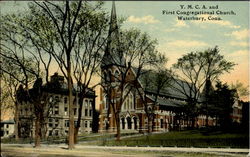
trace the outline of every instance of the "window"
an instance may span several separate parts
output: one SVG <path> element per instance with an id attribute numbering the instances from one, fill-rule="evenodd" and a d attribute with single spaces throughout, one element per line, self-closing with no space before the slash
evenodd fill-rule
<path id="1" fill-rule="evenodd" d="M 58 127 L 59 123 L 59 119 L 55 119 L 55 127 Z"/>
<path id="2" fill-rule="evenodd" d="M 88 120 L 87 122 L 86 120 L 84 126 L 85 124 L 85 128 L 87 128 L 88 124 Z"/>
<path id="3" fill-rule="evenodd" d="M 88 116 L 88 109 L 85 109 L 85 116 Z"/>
<path id="4" fill-rule="evenodd" d="M 53 119 L 50 118 L 49 121 L 49 127 L 53 127 Z"/>
<path id="5" fill-rule="evenodd" d="M 69 120 L 65 120 L 65 127 L 69 127 Z"/>
<path id="6" fill-rule="evenodd" d="M 9 131 L 6 131 L 7 136 L 9 133 Z"/>
<path id="7" fill-rule="evenodd" d="M 9 125 L 7 123 L 6 128 L 9 128 Z"/>
<path id="8" fill-rule="evenodd" d="M 117 69 L 114 74 L 116 82 L 119 78 L 119 73 Z"/>
<path id="9" fill-rule="evenodd" d="M 52 130 L 49 130 L 49 136 L 52 136 Z"/>
<path id="10" fill-rule="evenodd" d="M 64 109 L 65 115 L 67 115 L 68 108 L 66 106 Z"/>
<path id="11" fill-rule="evenodd" d="M 55 96 L 55 100 L 56 102 L 60 102 L 59 97 L 60 96 Z"/>
<path id="12" fill-rule="evenodd" d="M 67 104 L 67 97 L 65 97 L 64 100 L 64 104 Z"/>
<path id="13" fill-rule="evenodd" d="M 92 110 L 90 108 L 89 112 L 89 116 L 92 116 Z"/>
<path id="14" fill-rule="evenodd" d="M 163 119 L 161 119 L 161 123 L 160 124 L 162 129 L 163 127 L 163 122 L 164 124 Z"/>
<path id="15" fill-rule="evenodd" d="M 92 121 L 89 122 L 89 127 L 92 128 Z"/>
<path id="16" fill-rule="evenodd" d="M 104 106 L 103 107 L 104 109 L 108 109 L 108 99 L 106 95 L 105 94 L 103 104 Z"/>
<path id="17" fill-rule="evenodd" d="M 59 114 L 59 106 L 57 104 L 54 108 L 54 114 L 57 115 Z"/>
<path id="18" fill-rule="evenodd" d="M 85 104 L 84 102 L 86 109 L 88 106 L 88 100 L 85 100 Z"/>

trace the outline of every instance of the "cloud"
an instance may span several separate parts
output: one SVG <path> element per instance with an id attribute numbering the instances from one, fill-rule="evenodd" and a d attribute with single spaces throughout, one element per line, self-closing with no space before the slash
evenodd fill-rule
<path id="1" fill-rule="evenodd" d="M 200 41 L 194 41 L 196 40 L 191 41 L 181 40 L 175 40 L 177 41 L 173 41 L 166 44 L 169 46 L 180 47 L 199 47 L 208 46 L 208 44 L 204 42 Z"/>
<path id="2" fill-rule="evenodd" d="M 239 42 L 234 41 L 230 42 L 231 47 L 232 46 L 236 46 L 245 47 L 249 46 L 248 42 Z"/>
<path id="3" fill-rule="evenodd" d="M 168 28 L 163 30 L 166 32 L 174 32 L 178 30 L 174 28 L 173 28 Z"/>
<path id="4" fill-rule="evenodd" d="M 221 19 L 223 20 L 208 20 L 208 17 L 212 15 L 199 15 L 196 17 L 201 17 L 201 18 L 203 17 L 207 20 L 205 21 L 196 20 L 198 21 L 192 21 L 193 23 L 198 24 L 202 24 L 204 27 L 204 24 L 213 24 L 221 26 L 223 26 L 236 29 L 240 28 L 240 26 L 236 25 L 235 25 L 229 21 L 225 20 Z M 218 19 L 218 16 L 214 15 L 211 17 L 217 17 Z"/>
<path id="5" fill-rule="evenodd" d="M 139 23 L 150 24 L 159 23 L 160 21 L 156 19 L 151 15 L 147 15 L 147 16 L 140 17 L 130 16 L 128 17 L 127 21 L 133 23 Z"/>
<path id="6" fill-rule="evenodd" d="M 245 29 L 241 29 L 243 30 L 235 31 L 231 32 L 233 33 L 225 34 L 226 36 L 230 36 L 234 37 L 238 40 L 244 39 L 249 37 L 249 30 Z"/>
<path id="7" fill-rule="evenodd" d="M 185 21 L 180 20 L 176 19 L 176 21 L 177 23 L 173 26 L 178 27 L 189 27 L 186 23 Z"/>
<path id="8" fill-rule="evenodd" d="M 248 50 L 240 50 L 236 51 L 230 54 L 229 56 L 232 57 L 239 57 L 248 56 Z"/>

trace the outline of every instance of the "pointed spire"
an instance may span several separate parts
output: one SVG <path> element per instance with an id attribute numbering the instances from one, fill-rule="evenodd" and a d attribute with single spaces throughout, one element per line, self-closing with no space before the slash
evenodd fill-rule
<path id="1" fill-rule="evenodd" d="M 109 35 L 108 40 L 108 48 L 110 48 L 111 41 L 115 39 L 113 38 L 117 38 L 119 37 L 118 34 L 119 34 L 118 30 L 117 17 L 116 12 L 115 1 L 112 1 L 112 7 L 110 21 Z"/>
<path id="2" fill-rule="evenodd" d="M 120 65 L 124 64 L 124 60 L 122 56 L 121 52 L 117 52 L 119 51 L 117 47 L 118 45 L 119 47 L 119 31 L 117 22 L 117 18 L 116 11 L 115 3 L 113 0 L 112 5 L 111 14 L 109 28 L 109 32 L 107 41 L 107 45 L 105 51 L 105 53 L 102 60 L 102 67 L 110 65 Z"/>

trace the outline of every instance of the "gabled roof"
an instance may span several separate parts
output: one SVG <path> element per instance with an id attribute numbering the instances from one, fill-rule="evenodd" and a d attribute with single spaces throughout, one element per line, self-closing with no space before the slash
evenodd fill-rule
<path id="1" fill-rule="evenodd" d="M 180 99 L 184 100 L 188 98 L 181 92 L 181 91 L 185 90 L 187 94 L 190 91 L 189 84 L 186 82 L 179 79 L 175 79 L 177 80 L 172 80 L 161 90 L 159 94 L 162 96 L 167 97 L 173 98 Z M 157 88 L 153 82 L 151 81 L 148 81 L 150 77 L 151 80 L 154 79 L 155 79 L 156 76 L 154 72 L 153 71 L 143 70 L 142 75 L 140 75 L 139 80 L 141 83 L 143 88 L 146 93 L 156 93 Z M 134 70 L 136 70 L 135 67 Z M 182 86 L 179 85 L 181 84 Z M 182 88 L 183 86 L 183 90 Z"/>

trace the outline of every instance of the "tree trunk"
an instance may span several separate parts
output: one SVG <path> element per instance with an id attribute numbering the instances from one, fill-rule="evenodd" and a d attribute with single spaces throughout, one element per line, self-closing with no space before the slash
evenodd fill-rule
<path id="1" fill-rule="evenodd" d="M 41 135 L 41 122 L 40 124 L 41 118 L 41 113 L 39 113 L 35 116 L 37 116 L 35 122 L 35 145 L 36 149 L 38 147 L 40 147 Z"/>
<path id="2" fill-rule="evenodd" d="M 151 128 L 153 128 L 152 125 L 153 127 L 152 116 L 150 114 L 148 117 L 148 133 L 150 134 L 151 133 L 153 129 Z"/>
<path id="3" fill-rule="evenodd" d="M 77 144 L 78 142 L 78 138 L 77 140 L 79 129 L 81 127 L 75 127 L 74 134 L 74 144 Z"/>
<path id="4" fill-rule="evenodd" d="M 78 112 L 77 122 L 74 132 L 74 143 L 77 144 L 78 142 L 77 138 L 79 130 L 81 126 L 81 120 L 82 114 L 83 100 L 84 99 L 83 94 L 84 93 L 80 92 L 79 101 L 80 99 L 79 103 L 79 107 Z M 77 105 L 77 102 L 76 103 Z"/>
<path id="5" fill-rule="evenodd" d="M 70 55 L 71 54 L 67 53 L 67 75 L 68 79 L 67 81 L 68 85 L 69 97 L 69 128 L 68 143 L 68 147 L 69 149 L 73 149 L 74 147 L 74 116 L 73 99 L 73 84 L 71 76 L 71 68 Z"/>
<path id="6" fill-rule="evenodd" d="M 15 126 L 14 130 L 15 134 L 14 132 L 15 136 L 15 140 L 18 141 L 19 139 L 19 107 L 17 102 L 15 103 L 16 107 L 15 105 L 16 108 L 15 113 L 15 123 L 14 128 Z"/>
<path id="7" fill-rule="evenodd" d="M 120 135 L 121 137 L 120 132 L 120 121 L 119 116 L 116 116 L 116 125 L 117 129 L 116 140 L 119 141 L 120 141 Z"/>

